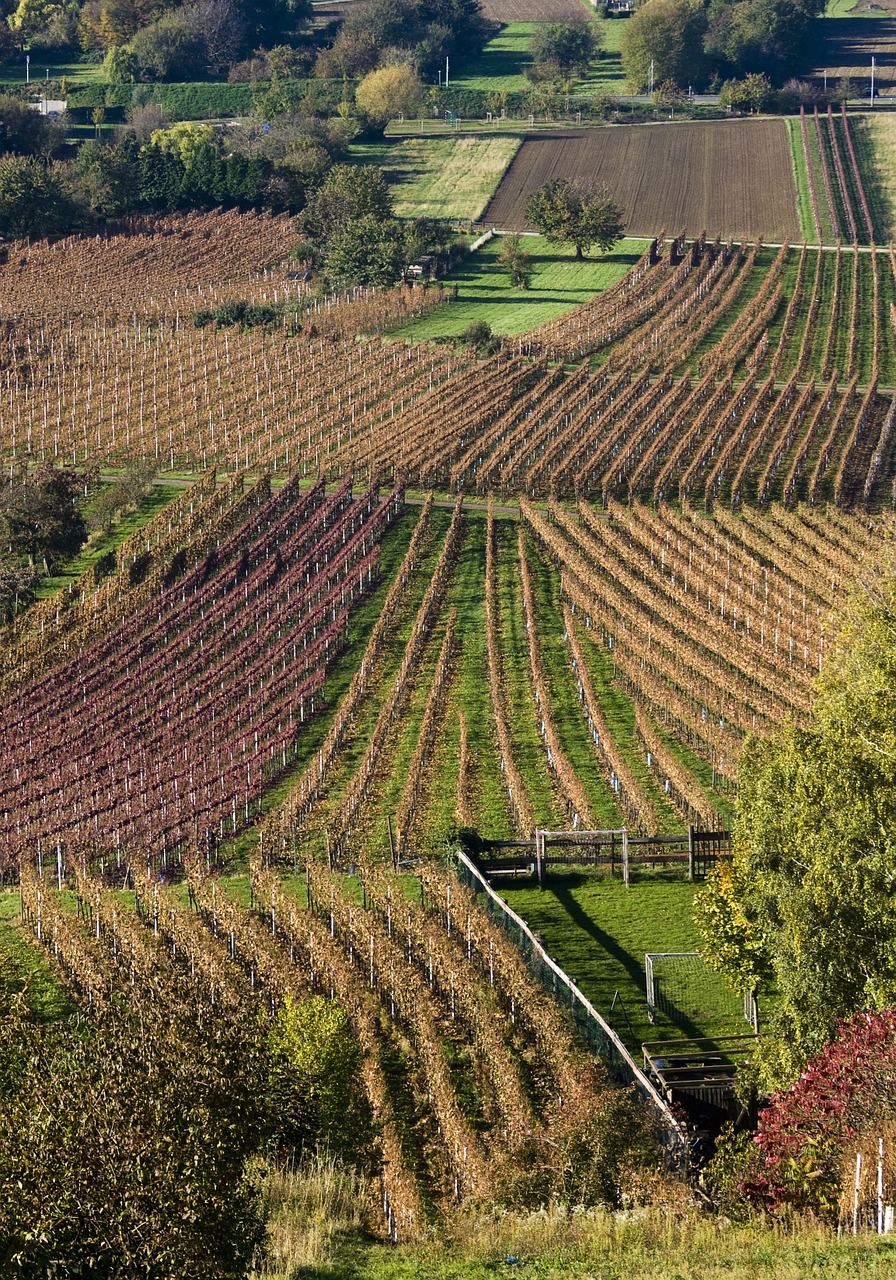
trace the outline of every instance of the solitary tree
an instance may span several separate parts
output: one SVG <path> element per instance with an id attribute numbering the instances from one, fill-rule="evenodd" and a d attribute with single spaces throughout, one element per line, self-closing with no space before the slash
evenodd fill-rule
<path id="1" fill-rule="evenodd" d="M 574 245 L 576 259 L 582 259 L 589 248 L 596 244 L 602 252 L 608 251 L 624 232 L 622 209 L 612 200 L 605 184 L 552 178 L 530 197 L 526 206 L 526 217 L 551 243 L 570 243 Z"/>
<path id="2" fill-rule="evenodd" d="M 547 24 L 538 27 L 531 46 L 533 64 L 527 73 L 531 79 L 539 80 L 570 79 L 586 73 L 602 42 L 602 33 L 596 25 L 583 20 L 575 22 Z"/>
<path id="3" fill-rule="evenodd" d="M 532 271 L 531 262 L 531 254 L 522 249 L 521 236 L 515 234 L 503 236 L 499 260 L 508 270 L 512 286 L 528 290 L 531 284 Z"/>
<path id="4" fill-rule="evenodd" d="M 381 68 L 366 75 L 357 88 L 355 99 L 357 108 L 372 121 L 383 126 L 391 119 L 399 115 L 412 116 L 419 110 L 422 99 L 422 86 L 415 71 L 407 65 L 400 64 Z"/>

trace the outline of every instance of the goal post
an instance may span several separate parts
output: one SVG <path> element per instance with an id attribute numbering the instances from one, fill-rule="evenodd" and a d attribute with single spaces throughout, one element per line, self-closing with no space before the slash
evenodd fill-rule
<path id="1" fill-rule="evenodd" d="M 754 1020 L 753 1000 L 746 1001 L 728 987 L 721 975 L 711 968 L 698 952 L 645 953 L 645 968 L 647 1011 L 650 1022 L 654 1023 L 659 1013 L 674 1022 L 688 1021 L 697 1025 L 727 1023 L 734 1025 Z"/>

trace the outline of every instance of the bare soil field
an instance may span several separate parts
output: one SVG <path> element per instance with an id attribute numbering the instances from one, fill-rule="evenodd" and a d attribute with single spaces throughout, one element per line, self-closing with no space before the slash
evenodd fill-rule
<path id="1" fill-rule="evenodd" d="M 896 97 L 896 17 L 852 17 L 844 18 L 831 18 L 814 23 L 816 38 L 811 51 L 811 75 L 820 82 L 826 70 L 829 84 L 847 76 L 852 82 L 852 97 L 870 93 L 871 58 L 876 58 L 875 87 L 881 97 Z M 881 6 L 892 12 L 891 5 Z"/>
<path id="2" fill-rule="evenodd" d="M 501 23 L 524 22 L 562 22 L 580 20 L 586 17 L 590 7 L 577 0 L 481 0 L 481 8 L 484 14 L 489 20 Z"/>
<path id="3" fill-rule="evenodd" d="M 580 178 L 606 182 L 624 212 L 628 235 L 651 236 L 661 231 L 739 238 L 760 236 L 767 241 L 799 240 L 801 233 L 787 127 L 783 120 L 625 126 L 527 137 L 486 211 L 484 221 L 497 227 L 520 230 L 527 227 L 524 210 L 529 195 L 551 178 Z"/>

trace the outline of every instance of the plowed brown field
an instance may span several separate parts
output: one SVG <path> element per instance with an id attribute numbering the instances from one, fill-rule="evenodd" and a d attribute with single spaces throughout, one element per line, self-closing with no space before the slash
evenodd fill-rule
<path id="1" fill-rule="evenodd" d="M 787 126 L 783 120 L 625 126 L 543 135 L 526 139 L 487 209 L 483 220 L 500 228 L 525 229 L 524 208 L 529 195 L 550 178 L 579 178 L 604 180 L 624 211 L 628 234 L 650 236 L 665 228 L 669 234 L 687 233 L 737 238 L 762 236 L 766 241 L 798 240 L 801 235 Z"/>
<path id="2" fill-rule="evenodd" d="M 583 4 L 578 0 L 481 0 L 480 6 L 485 16 L 490 20 L 501 23 L 522 22 L 565 22 L 585 19 L 591 7 Z"/>

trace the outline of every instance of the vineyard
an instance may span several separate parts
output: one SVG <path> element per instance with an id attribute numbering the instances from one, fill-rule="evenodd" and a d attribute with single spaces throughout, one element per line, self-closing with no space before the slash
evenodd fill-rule
<path id="1" fill-rule="evenodd" d="M 153 457 L 160 470 L 252 470 L 367 484 L 382 474 L 425 488 L 564 498 L 679 500 L 700 506 L 834 501 L 842 509 L 875 509 L 892 502 L 892 387 L 896 382 L 896 352 L 889 312 L 896 299 L 896 260 L 890 250 L 767 248 L 704 239 L 656 243 L 617 285 L 484 360 L 468 347 L 387 344 L 370 336 L 428 307 L 447 305 L 439 288 L 291 300 L 281 324 L 196 327 L 176 289 L 168 293 L 165 315 L 65 316 L 62 303 L 38 322 L 13 300 L 3 340 L 0 398 L 0 437 L 9 463 L 39 460 L 117 465 L 133 455 Z M 256 289 L 270 299 L 292 284 L 261 280 Z M 102 275 L 103 244 L 84 271 Z M 23 255 L 43 262 L 55 249 L 37 246 Z M 815 194 L 819 213 L 853 205 L 822 204 L 821 183 Z M 15 252 L 1 274 L 15 275 Z M 813 137 L 804 117 L 808 152 Z"/>
<path id="2" fill-rule="evenodd" d="M 446 300 L 439 288 L 311 298 L 285 267 L 280 223 L 230 214 L 133 229 L 114 240 L 11 247 L 0 277 L 9 288 L 0 356 L 0 432 L 7 466 L 47 460 L 114 467 L 137 455 L 194 478 L 119 548 L 105 577 L 92 571 L 4 627 L 0 653 L 0 871 L 20 878 L 24 923 L 87 1011 L 125 1000 L 132 987 L 185 983 L 208 1008 L 244 1003 L 272 1015 L 313 993 L 340 1002 L 362 1051 L 364 1095 L 377 1132 L 374 1218 L 392 1240 L 406 1239 L 456 1202 L 616 1202 L 631 1152 L 649 1134 L 681 1153 L 680 1122 L 634 1065 L 619 1088 L 618 1056 L 639 1051 L 603 988 L 589 992 L 617 1058 L 591 1057 L 502 926 L 449 869 L 450 850 L 549 831 L 625 829 L 645 840 L 731 826 L 744 738 L 808 722 L 815 686 L 857 577 L 893 539 L 896 258 L 892 251 L 842 244 L 831 250 L 658 236 L 624 279 L 590 302 L 484 356 L 468 345 L 386 343 L 382 331 Z M 845 120 L 802 118 L 816 219 L 853 243 L 870 230 Z M 233 299 L 280 308 L 275 322 L 196 326 L 195 310 Z M 641 933 L 614 947 L 637 999 L 644 950 L 660 950 L 664 939 Z M 627 895 L 670 876 L 647 843 Z"/>

